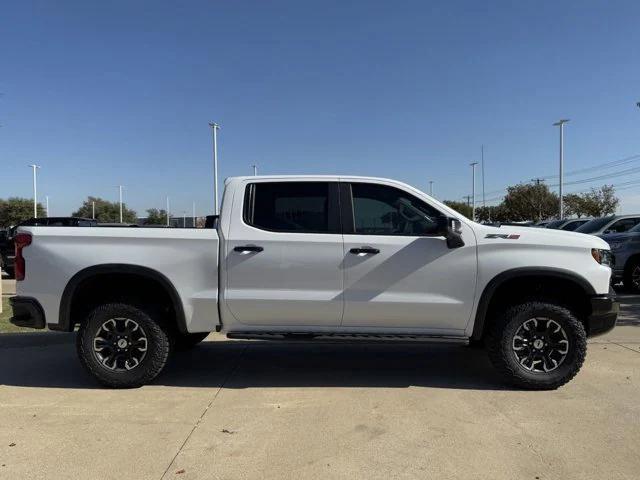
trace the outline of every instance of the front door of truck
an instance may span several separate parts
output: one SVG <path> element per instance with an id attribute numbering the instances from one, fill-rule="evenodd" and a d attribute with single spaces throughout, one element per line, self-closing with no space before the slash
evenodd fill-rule
<path id="1" fill-rule="evenodd" d="M 399 328 L 426 329 L 435 334 L 461 334 L 469 319 L 474 299 L 477 265 L 475 236 L 469 227 L 464 224 L 462 234 L 465 246 L 449 249 L 444 237 L 435 235 L 436 219 L 442 213 L 413 194 L 389 184 L 352 182 L 341 184 L 341 202 L 344 221 L 344 315 L 342 325 L 348 327 Z"/>
<path id="2" fill-rule="evenodd" d="M 224 293 L 226 305 L 237 321 L 245 325 L 266 326 L 334 327 L 340 324 L 343 305 L 341 296 L 343 277 L 341 267 L 343 248 L 339 222 L 337 181 L 281 181 L 258 179 L 246 182 L 242 194 L 233 198 L 232 217 L 226 243 L 226 287 Z"/>

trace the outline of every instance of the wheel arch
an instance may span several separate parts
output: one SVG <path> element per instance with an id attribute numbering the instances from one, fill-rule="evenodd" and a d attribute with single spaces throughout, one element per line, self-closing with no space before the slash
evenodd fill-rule
<path id="1" fill-rule="evenodd" d="M 513 283 L 529 281 L 539 281 L 545 279 L 549 279 L 566 284 L 572 285 L 576 292 L 580 291 L 585 298 L 596 293 L 593 287 L 585 278 L 574 272 L 563 269 L 551 267 L 521 267 L 502 272 L 491 279 L 484 288 L 479 300 L 476 310 L 475 318 L 471 340 L 481 340 L 488 326 L 487 317 L 492 306 L 492 301 L 496 299 L 501 290 Z"/>
<path id="2" fill-rule="evenodd" d="M 105 280 L 110 277 L 125 278 L 131 281 L 142 281 L 141 285 L 153 285 L 155 289 L 165 294 L 169 305 L 172 309 L 175 316 L 175 323 L 179 332 L 187 333 L 185 313 L 181 298 L 172 282 L 162 273 L 149 267 L 127 264 L 102 264 L 88 267 L 76 273 L 68 282 L 62 294 L 60 303 L 58 323 L 48 325 L 51 330 L 72 331 L 78 322 L 73 316 L 74 310 L 74 301 L 79 293 L 91 282 L 95 282 L 101 279 Z M 134 292 L 131 297 L 137 297 Z"/>

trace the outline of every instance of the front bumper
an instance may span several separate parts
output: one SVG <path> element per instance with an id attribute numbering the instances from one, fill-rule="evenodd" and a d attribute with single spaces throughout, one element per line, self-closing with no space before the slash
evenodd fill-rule
<path id="1" fill-rule="evenodd" d="M 19 327 L 24 327 L 38 329 L 44 329 L 46 324 L 45 315 L 41 305 L 35 298 L 29 297 L 15 296 L 8 299 L 13 309 L 13 315 L 10 320 L 11 323 Z"/>
<path id="2" fill-rule="evenodd" d="M 591 313 L 587 318 L 587 332 L 589 337 L 600 335 L 610 331 L 615 327 L 617 318 L 619 311 L 619 303 L 614 292 L 610 291 L 609 294 L 591 296 L 590 300 L 591 302 Z"/>

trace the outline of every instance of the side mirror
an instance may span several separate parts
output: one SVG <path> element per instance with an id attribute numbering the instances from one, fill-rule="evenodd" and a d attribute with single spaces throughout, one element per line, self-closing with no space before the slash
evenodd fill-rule
<path id="1" fill-rule="evenodd" d="M 464 242 L 461 235 L 461 222 L 454 218 L 443 216 L 437 218 L 437 235 L 445 237 L 448 248 L 452 249 L 464 246 Z"/>

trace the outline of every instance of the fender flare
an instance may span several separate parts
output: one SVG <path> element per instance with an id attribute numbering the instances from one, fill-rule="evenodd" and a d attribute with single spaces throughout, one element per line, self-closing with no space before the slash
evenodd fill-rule
<path id="1" fill-rule="evenodd" d="M 475 320 L 471 337 L 472 340 L 480 340 L 483 336 L 487 311 L 491 300 L 494 294 L 499 287 L 506 282 L 518 278 L 535 276 L 552 277 L 571 281 L 581 287 L 586 295 L 595 295 L 596 293 L 592 285 L 583 277 L 571 271 L 559 268 L 551 267 L 521 267 L 504 271 L 495 276 L 488 282 L 483 291 L 477 306 L 476 311 Z"/>
<path id="2" fill-rule="evenodd" d="M 69 332 L 73 330 L 74 324 L 71 318 L 71 308 L 74 296 L 78 287 L 85 281 L 93 277 L 109 274 L 125 274 L 138 276 L 155 281 L 167 292 L 176 315 L 176 321 L 178 330 L 182 333 L 187 333 L 185 313 L 181 299 L 177 291 L 171 281 L 163 274 L 156 270 L 146 267 L 128 264 L 102 264 L 85 268 L 76 273 L 68 282 L 63 292 L 60 302 L 58 324 L 49 324 L 48 327 L 53 330 L 65 331 Z"/>

